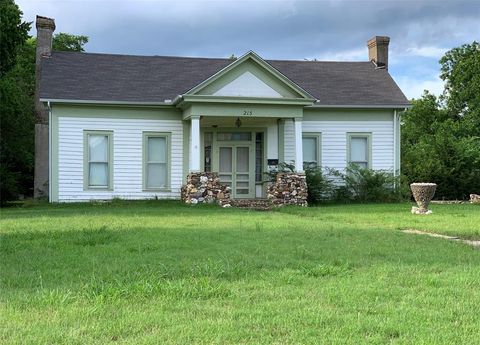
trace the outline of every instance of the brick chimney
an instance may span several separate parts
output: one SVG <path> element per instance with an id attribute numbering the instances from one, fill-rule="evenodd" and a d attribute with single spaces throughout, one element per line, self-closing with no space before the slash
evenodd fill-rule
<path id="1" fill-rule="evenodd" d="M 34 198 L 37 199 L 47 198 L 49 194 L 49 111 L 43 103 L 39 99 L 39 89 L 42 64 L 42 60 L 51 56 L 53 33 L 55 29 L 55 23 L 53 19 L 37 15 L 36 20 L 37 35 L 36 46 L 36 65 L 35 74 L 36 78 L 35 89 L 35 116 L 36 120 L 35 127 L 35 158 L 34 181 Z"/>
<path id="2" fill-rule="evenodd" d="M 388 71 L 388 50 L 390 38 L 386 36 L 375 36 L 370 39 L 367 43 L 369 55 L 369 60 L 374 62 L 378 67 L 383 67 Z"/>

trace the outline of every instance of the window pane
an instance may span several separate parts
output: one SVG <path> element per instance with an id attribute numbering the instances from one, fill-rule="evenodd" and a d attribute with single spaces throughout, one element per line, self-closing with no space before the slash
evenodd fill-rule
<path id="1" fill-rule="evenodd" d="M 167 186 L 167 163 L 147 163 L 147 188 L 163 188 Z"/>
<path id="2" fill-rule="evenodd" d="M 317 162 L 317 138 L 313 137 L 304 137 L 303 140 L 303 161 L 306 162 Z"/>
<path id="3" fill-rule="evenodd" d="M 164 137 L 148 137 L 147 150 L 147 158 L 148 162 L 157 162 L 166 163 L 166 138 Z"/>
<path id="4" fill-rule="evenodd" d="M 219 171 L 222 172 L 232 172 L 232 148 L 230 147 L 221 147 L 219 153 Z"/>
<path id="5" fill-rule="evenodd" d="M 89 161 L 98 162 L 108 162 L 108 135 L 98 135 L 88 134 L 89 156 Z"/>
<path id="6" fill-rule="evenodd" d="M 350 161 L 353 162 L 363 162 L 367 161 L 367 138 L 365 137 L 352 137 L 351 139 L 350 156 Z"/>
<path id="7" fill-rule="evenodd" d="M 260 182 L 262 181 L 263 163 L 263 133 L 259 132 L 260 133 L 256 133 L 255 155 L 255 181 Z"/>
<path id="8" fill-rule="evenodd" d="M 89 163 L 89 185 L 92 186 L 103 186 L 107 187 L 108 185 L 108 164 L 106 163 Z"/>
<path id="9" fill-rule="evenodd" d="M 353 164 L 357 165 L 359 168 L 366 169 L 368 168 L 368 164 L 365 162 L 353 162 Z"/>
<path id="10" fill-rule="evenodd" d="M 240 140 L 241 141 L 245 140 L 246 141 L 250 141 L 252 137 L 250 132 L 221 132 L 217 133 L 217 140 L 220 141 L 232 141 L 230 140 L 236 141 Z"/>
<path id="11" fill-rule="evenodd" d="M 205 132 L 204 135 L 204 171 L 207 172 L 211 172 L 212 166 L 212 161 L 211 159 L 213 135 L 211 132 Z"/>

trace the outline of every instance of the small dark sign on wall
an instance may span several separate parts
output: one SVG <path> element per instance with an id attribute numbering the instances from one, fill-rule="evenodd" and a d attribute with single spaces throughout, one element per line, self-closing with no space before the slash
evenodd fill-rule
<path id="1" fill-rule="evenodd" d="M 268 165 L 271 166 L 277 166 L 279 164 L 278 159 L 268 159 L 267 162 L 268 160 Z"/>

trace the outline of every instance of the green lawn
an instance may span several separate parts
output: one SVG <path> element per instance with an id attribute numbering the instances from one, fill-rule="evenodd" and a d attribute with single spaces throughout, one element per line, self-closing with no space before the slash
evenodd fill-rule
<path id="1" fill-rule="evenodd" d="M 149 202 L 71 205 L 38 205 L 30 207 L 1 209 L 0 225 L 0 343 L 11 344 L 249 344 L 386 344 L 480 344 L 480 251 L 464 244 L 426 236 L 405 234 L 398 230 L 409 228 L 456 235 L 466 238 L 480 239 L 480 207 L 476 205 L 432 205 L 434 214 L 429 216 L 410 215 L 411 204 L 361 205 L 339 205 L 305 208 L 288 208 L 267 212 L 209 207 L 188 207 L 176 202 Z"/>

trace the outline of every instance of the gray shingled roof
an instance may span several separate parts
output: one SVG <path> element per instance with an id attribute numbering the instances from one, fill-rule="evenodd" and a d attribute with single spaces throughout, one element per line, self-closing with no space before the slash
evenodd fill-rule
<path id="1" fill-rule="evenodd" d="M 162 102 L 168 99 L 172 100 L 178 95 L 186 92 L 232 62 L 230 59 L 196 58 L 153 56 L 138 56 L 66 52 L 53 52 L 51 57 L 43 59 L 40 87 L 40 98 L 47 99 L 152 102 Z M 319 100 L 321 105 L 407 105 L 410 103 L 385 69 L 376 69 L 372 62 L 339 62 L 270 60 L 266 61 L 287 77 Z"/>

